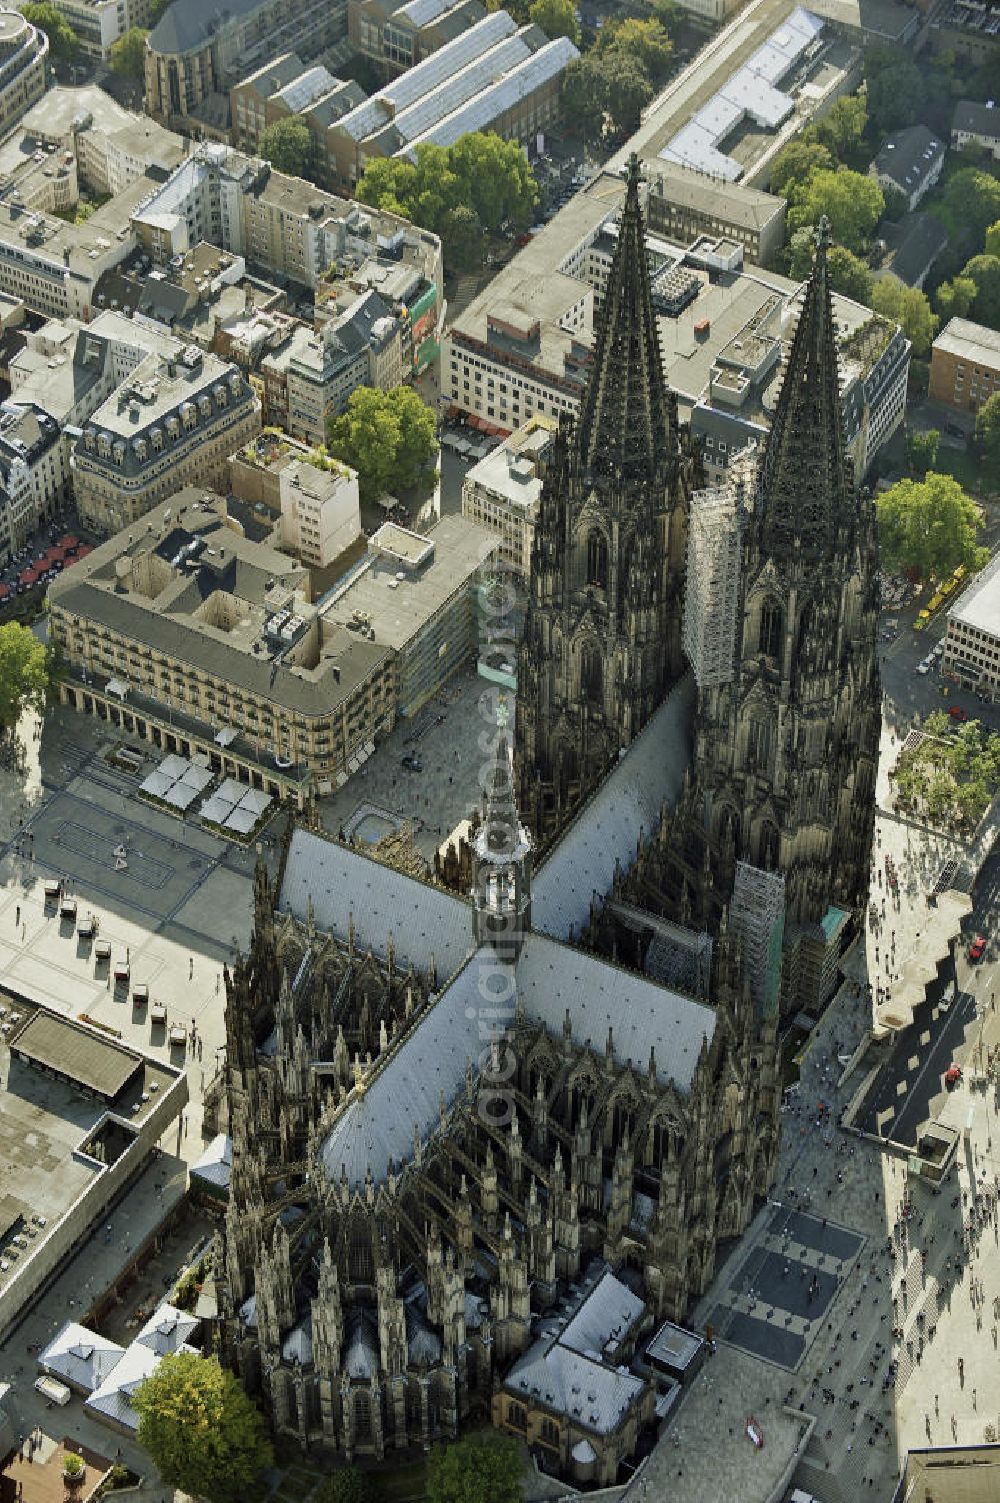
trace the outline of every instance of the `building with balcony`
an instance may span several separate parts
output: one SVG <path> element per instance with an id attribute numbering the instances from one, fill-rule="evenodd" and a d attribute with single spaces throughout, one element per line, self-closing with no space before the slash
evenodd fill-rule
<path id="1" fill-rule="evenodd" d="M 141 518 L 154 506 L 189 484 L 224 489 L 228 471 L 228 457 L 260 431 L 260 402 L 240 369 L 192 346 L 176 356 L 153 352 L 140 361 L 126 381 L 93 413 L 75 447 L 73 461 L 76 499 L 81 518 L 97 531 L 112 532 Z"/>

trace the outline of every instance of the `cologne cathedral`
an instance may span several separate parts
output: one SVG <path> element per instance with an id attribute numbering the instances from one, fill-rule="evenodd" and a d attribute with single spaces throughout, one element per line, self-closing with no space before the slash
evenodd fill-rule
<path id="1" fill-rule="evenodd" d="M 777 1037 L 783 1008 L 822 1007 L 868 885 L 879 706 L 875 645 L 876 550 L 871 502 L 856 494 L 844 456 L 824 235 L 822 231 L 765 452 L 748 454 L 723 485 L 708 489 L 663 377 L 644 246 L 637 161 L 632 161 L 589 384 L 576 423 L 562 428 L 544 480 L 521 657 L 514 737 L 500 724 L 460 891 L 450 892 L 305 828 L 290 832 L 274 885 L 258 870 L 252 944 L 226 977 L 227 1056 L 220 1105 L 232 1142 L 230 1198 L 216 1253 L 220 1351 L 267 1409 L 277 1433 L 350 1459 L 425 1446 L 487 1416 L 530 1439 L 532 1405 L 543 1414 L 538 1432 L 560 1457 L 595 1456 L 613 1481 L 628 1404 L 625 1370 L 547 1334 L 598 1264 L 626 1282 L 650 1321 L 682 1321 L 773 1181 L 781 1100 Z"/>

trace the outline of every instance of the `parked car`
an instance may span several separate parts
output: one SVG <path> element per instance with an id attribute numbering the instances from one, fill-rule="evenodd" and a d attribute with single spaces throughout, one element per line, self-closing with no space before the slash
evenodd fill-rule
<path id="1" fill-rule="evenodd" d="M 946 1071 L 944 1077 L 944 1081 L 946 1088 L 951 1089 L 962 1079 L 962 1069 L 957 1063 L 953 1062 Z"/>
<path id="2" fill-rule="evenodd" d="M 967 711 L 959 705 L 952 705 L 949 709 L 949 717 L 956 722 L 961 723 L 968 721 L 969 715 Z"/>
<path id="3" fill-rule="evenodd" d="M 978 962 L 983 958 L 986 948 L 986 941 L 983 936 L 977 935 L 970 944 L 968 951 L 968 959 L 972 962 Z"/>

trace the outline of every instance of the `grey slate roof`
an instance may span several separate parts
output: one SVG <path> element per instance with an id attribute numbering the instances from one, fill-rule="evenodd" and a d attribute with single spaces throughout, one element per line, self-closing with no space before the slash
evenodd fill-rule
<path id="1" fill-rule="evenodd" d="M 357 851 L 297 828 L 290 843 L 279 906 L 304 922 L 311 897 L 317 926 L 345 940 L 352 913 L 357 947 L 385 958 L 390 934 L 394 942 L 397 965 L 428 971 L 433 958 L 441 985 L 457 971 L 474 947 L 472 908 L 464 901 L 394 870 Z"/>
<path id="2" fill-rule="evenodd" d="M 943 143 L 923 124 L 904 128 L 886 139 L 875 159 L 876 174 L 887 176 L 908 196 L 915 192 L 931 172 L 944 153 Z"/>
<path id="3" fill-rule="evenodd" d="M 625 870 L 634 862 L 640 830 L 651 836 L 658 823 L 662 804 L 673 804 L 679 792 L 690 756 L 691 724 L 695 693 L 693 677 L 687 674 L 674 688 L 626 753 L 579 814 L 534 876 L 532 884 L 532 925 L 558 938 L 567 938 L 572 930 L 577 934 L 587 921 L 593 892 L 602 897 L 612 888 L 616 856 Z"/>
<path id="4" fill-rule="evenodd" d="M 77 1322 L 67 1322 L 39 1355 L 38 1364 L 41 1370 L 89 1394 L 100 1385 L 124 1355 L 124 1348 Z"/>
<path id="5" fill-rule="evenodd" d="M 714 1009 L 600 958 L 537 933 L 528 934 L 516 967 L 517 994 L 527 1017 L 543 1024 L 550 1033 L 560 1037 L 568 1008 L 574 1042 L 603 1050 L 610 1026 L 613 1030 L 614 1056 L 621 1065 L 630 1060 L 639 1071 L 647 1068 L 651 1049 L 655 1049 L 658 1078 L 673 1082 L 682 1090 L 689 1089 L 703 1040 L 713 1038 L 716 1020 Z"/>
<path id="6" fill-rule="evenodd" d="M 918 210 L 904 215 L 898 223 L 883 225 L 881 233 L 892 253 L 889 271 L 907 285 L 916 287 L 927 273 L 934 261 L 948 244 L 948 233 L 935 215 Z"/>
<path id="7" fill-rule="evenodd" d="M 623 1339 L 644 1314 L 646 1307 L 643 1301 L 608 1269 L 601 1277 L 592 1291 L 565 1327 L 559 1339 L 562 1345 L 583 1354 L 601 1352 L 609 1341 Z"/>
<path id="8" fill-rule="evenodd" d="M 214 33 L 231 20 L 248 16 L 261 7 L 262 0 L 226 0 L 225 5 L 204 4 L 204 0 L 173 0 L 149 35 L 148 44 L 152 51 L 158 53 L 185 53 L 207 45 Z"/>
<path id="9" fill-rule="evenodd" d="M 508 1391 L 530 1397 L 556 1413 L 564 1415 L 575 1425 L 597 1434 L 609 1434 L 617 1428 L 629 1408 L 639 1400 L 645 1389 L 644 1380 L 584 1356 L 553 1341 L 544 1339 L 535 1343 L 513 1367 L 503 1385 Z"/>
<path id="10" fill-rule="evenodd" d="M 956 105 L 952 125 L 953 131 L 983 136 L 989 139 L 1000 139 L 1000 106 L 992 102 L 983 103 L 961 99 Z"/>
<path id="11" fill-rule="evenodd" d="M 438 1123 L 441 1092 L 449 1108 L 464 1088 L 466 1060 L 477 1061 L 483 1045 L 479 1029 L 484 963 L 494 975 L 498 966 L 492 949 L 486 948 L 477 953 L 417 1023 L 395 1053 L 375 1075 L 362 1096 L 355 1098 L 338 1118 L 320 1150 L 328 1177 L 339 1181 L 342 1166 L 351 1185 L 363 1185 L 369 1167 L 377 1184 L 385 1180 L 390 1159 L 398 1166 L 412 1158 L 415 1126 L 423 1144 Z"/>

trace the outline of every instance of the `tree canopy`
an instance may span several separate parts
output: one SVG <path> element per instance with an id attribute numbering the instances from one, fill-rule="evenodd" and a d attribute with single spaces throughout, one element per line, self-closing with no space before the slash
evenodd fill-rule
<path id="1" fill-rule="evenodd" d="M 58 61 L 73 62 L 80 47 L 76 35 L 63 15 L 47 0 L 29 0 L 19 8 L 26 19 L 45 33 L 48 38 L 51 58 Z"/>
<path id="2" fill-rule="evenodd" d="M 872 48 L 865 51 L 864 64 L 867 98 L 867 111 L 877 135 L 881 136 L 911 124 L 917 120 L 925 88 L 923 77 L 919 68 L 905 53 L 887 48 Z"/>
<path id="3" fill-rule="evenodd" d="M 660 20 L 655 18 L 642 20 L 634 18 L 607 22 L 600 32 L 593 48 L 569 67 L 564 78 L 562 104 L 567 121 L 588 140 L 598 141 L 608 129 L 617 134 L 630 133 L 637 128 L 642 110 L 651 100 L 656 89 L 669 75 L 673 57 L 673 48 L 668 32 Z"/>
<path id="4" fill-rule="evenodd" d="M 579 41 L 579 25 L 573 0 L 534 0 L 528 11 L 530 21 L 540 27 L 551 40 L 560 37 L 567 37 L 576 45 Z"/>
<path id="5" fill-rule="evenodd" d="M 865 262 L 844 246 L 834 244 L 828 249 L 827 258 L 830 284 L 833 290 L 860 303 L 871 305 L 873 286 L 872 274 Z"/>
<path id="6" fill-rule="evenodd" d="M 948 281 L 942 282 L 935 293 L 935 304 L 942 323 L 946 322 L 953 317 L 967 317 L 977 292 L 976 283 L 962 274 Z"/>
<path id="7" fill-rule="evenodd" d="M 987 172 L 973 166 L 961 168 L 950 176 L 939 194 L 929 206 L 940 219 L 953 238 L 965 235 L 967 244 L 980 242 L 988 230 L 1000 217 L 1000 182 Z"/>
<path id="8" fill-rule="evenodd" d="M 921 290 L 907 286 L 893 275 L 879 278 L 873 285 L 871 305 L 876 312 L 899 323 L 912 345 L 914 354 L 920 359 L 928 355 L 939 321 L 931 310 L 928 298 Z"/>
<path id="9" fill-rule="evenodd" d="M 830 171 L 835 165 L 833 155 L 827 146 L 817 141 L 805 141 L 800 137 L 792 140 L 778 155 L 771 168 L 770 179 L 771 191 L 787 198 L 795 188 L 804 185 L 815 171 Z"/>
<path id="10" fill-rule="evenodd" d="M 934 428 L 927 430 L 914 430 L 908 433 L 906 441 L 906 454 L 908 466 L 914 475 L 922 477 L 936 464 L 940 443 L 940 432 Z"/>
<path id="11" fill-rule="evenodd" d="M 994 392 L 981 407 L 977 413 L 975 433 L 976 444 L 983 464 L 993 485 L 1000 483 L 1000 392 Z"/>
<path id="12" fill-rule="evenodd" d="M 666 29 L 655 19 L 642 20 L 634 18 L 628 18 L 620 21 L 612 20 L 607 22 L 598 35 L 595 50 L 600 57 L 615 54 L 631 58 L 640 63 L 654 87 L 665 80 L 669 72 L 673 54 L 673 47 Z"/>
<path id="13" fill-rule="evenodd" d="M 977 506 L 953 477 L 929 471 L 923 480 L 903 479 L 878 497 L 876 502 L 882 562 L 889 571 L 908 570 L 921 580 L 946 577 L 960 564 L 979 568 L 989 553 L 975 542 L 983 520 Z"/>
<path id="14" fill-rule="evenodd" d="M 854 253 L 864 250 L 884 209 L 884 197 L 881 189 L 874 179 L 845 168 L 834 170 L 820 168 L 812 171 L 805 181 L 792 185 L 789 195 L 788 225 L 791 231 L 806 225 L 817 224 L 824 215 L 829 220 L 833 238 Z"/>
<path id="15" fill-rule="evenodd" d="M 394 493 L 419 483 L 432 471 L 437 452 L 436 419 L 434 412 L 411 387 L 401 386 L 387 391 L 361 386 L 351 393 L 345 413 L 331 420 L 328 430 L 328 452 L 358 471 L 360 495 L 365 502 L 376 502 L 385 492 Z"/>
<path id="16" fill-rule="evenodd" d="M 24 709 L 30 709 L 41 712 L 44 708 L 55 678 L 55 656 L 51 649 L 45 647 L 28 627 L 16 622 L 0 625 L 0 732 L 12 730 Z"/>
<path id="17" fill-rule="evenodd" d="M 259 144 L 259 154 L 273 165 L 276 170 L 298 177 L 304 177 L 312 164 L 314 156 L 314 144 L 312 135 L 303 117 L 292 115 L 271 123 L 261 134 Z"/>
<path id="18" fill-rule="evenodd" d="M 145 43 L 149 32 L 142 27 L 134 26 L 127 30 L 110 48 L 110 65 L 113 72 L 140 79 L 144 77 Z"/>
<path id="19" fill-rule="evenodd" d="M 836 100 L 825 117 L 805 129 L 806 140 L 828 147 L 834 158 L 849 166 L 861 166 L 867 153 L 864 136 L 868 121 L 867 89 L 863 86 L 856 94 L 842 96 Z"/>
<path id="20" fill-rule="evenodd" d="M 459 269 L 479 258 L 474 254 L 473 235 L 476 220 L 481 230 L 496 231 L 505 221 L 521 228 L 530 223 L 539 190 L 521 147 L 492 133 L 473 132 L 462 136 L 451 146 L 423 145 L 417 148 L 417 162 L 399 158 L 375 158 L 370 161 L 356 187 L 354 196 L 373 207 L 402 215 L 414 223 L 441 235 L 446 258 Z M 458 235 L 461 243 L 449 248 L 449 229 Z"/>
<path id="21" fill-rule="evenodd" d="M 235 1377 L 212 1358 L 182 1352 L 166 1355 L 157 1369 L 137 1389 L 131 1401 L 140 1418 L 138 1441 L 149 1453 L 165 1485 L 216 1503 L 241 1503 L 261 1471 L 272 1463 L 273 1453 L 264 1422 Z"/>
<path id="22" fill-rule="evenodd" d="M 993 254 L 982 254 L 973 257 L 963 268 L 962 277 L 973 283 L 977 291 L 971 309 L 971 316 L 978 322 L 992 328 L 1000 328 L 1000 256 Z"/>
<path id="23" fill-rule="evenodd" d="M 470 1436 L 453 1444 L 433 1447 L 428 1461 L 426 1494 L 428 1503 L 521 1503 L 521 1465 L 517 1446 L 512 1438 L 498 1434 L 484 1441 Z"/>

